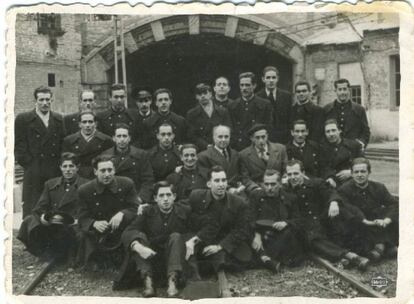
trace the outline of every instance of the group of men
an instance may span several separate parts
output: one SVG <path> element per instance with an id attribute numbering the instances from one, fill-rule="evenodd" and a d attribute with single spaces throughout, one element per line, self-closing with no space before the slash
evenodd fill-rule
<path id="1" fill-rule="evenodd" d="M 256 94 L 256 76 L 250 72 L 239 74 L 240 98 L 229 99 L 230 85 L 227 77 L 219 76 L 212 87 L 202 82 L 195 87 L 195 106 L 188 111 L 185 118 L 171 111 L 172 92 L 163 87 L 152 93 L 149 88 L 139 87 L 131 93 L 138 109 L 127 109 L 125 105 L 127 90 L 122 84 L 115 84 L 111 87 L 109 108 L 96 113 L 94 92 L 87 90 L 80 94 L 80 112 L 63 116 L 51 111 L 52 91 L 43 86 L 34 91 L 35 110 L 17 115 L 15 122 L 15 158 L 24 169 L 23 192 L 23 221 L 18 237 L 32 254 L 39 256 L 49 253 L 60 258 L 71 256 L 80 266 L 112 257 L 109 253 L 120 250 L 123 261 L 113 288 L 122 288 L 130 278 L 142 278 L 145 287 L 142 295 L 148 297 L 156 295 L 152 279 L 159 274 L 168 280 L 168 296 L 177 296 L 179 283 L 186 277 L 199 278 L 199 263 L 205 262 L 218 272 L 227 267 L 242 269 L 258 263 L 276 273 L 283 267 L 298 265 L 310 251 L 347 266 L 363 270 L 386 255 L 396 256 L 398 243 L 398 203 L 383 185 L 369 180 L 371 165 L 362 155 L 369 141 L 370 132 L 364 108 L 350 100 L 350 82 L 343 78 L 334 82 L 337 100 L 322 108 L 312 101 L 310 84 L 304 81 L 296 83 L 294 96 L 278 88 L 279 72 L 274 66 L 264 67 L 262 78 L 265 88 Z"/>

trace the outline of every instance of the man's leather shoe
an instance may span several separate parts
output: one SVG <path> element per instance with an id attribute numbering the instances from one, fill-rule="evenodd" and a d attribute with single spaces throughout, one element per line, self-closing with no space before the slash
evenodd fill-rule
<path id="1" fill-rule="evenodd" d="M 361 271 L 366 271 L 370 263 L 370 259 L 358 255 L 352 259 L 351 262 L 354 266 L 355 266 Z"/>
<path id="2" fill-rule="evenodd" d="M 271 272 L 275 274 L 280 272 L 280 268 L 281 266 L 280 262 L 275 261 L 271 260 L 265 260 L 267 261 L 263 262 L 266 269 L 270 270 Z"/>
<path id="3" fill-rule="evenodd" d="M 177 284 L 177 274 L 176 272 L 172 272 L 169 276 L 168 279 L 168 283 L 167 296 L 171 298 L 177 296 L 179 292 L 178 293 Z"/>

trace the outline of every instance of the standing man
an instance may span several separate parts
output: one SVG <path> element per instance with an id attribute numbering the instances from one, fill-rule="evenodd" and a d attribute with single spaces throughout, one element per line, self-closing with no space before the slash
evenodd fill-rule
<path id="1" fill-rule="evenodd" d="M 138 199 L 140 203 L 149 203 L 152 195 L 152 186 L 154 182 L 154 178 L 152 168 L 147 153 L 143 150 L 130 145 L 131 139 L 129 127 L 125 124 L 120 123 L 115 125 L 115 133 L 112 139 L 116 146 L 110 148 L 102 153 L 104 155 L 112 156 L 112 158 L 117 176 L 121 176 L 128 177 L 135 183 L 135 187 L 138 194 Z"/>
<path id="2" fill-rule="evenodd" d="M 219 77 L 215 79 L 214 88 L 214 95 L 213 99 L 214 103 L 217 107 L 222 107 L 227 108 L 229 103 L 233 100 L 228 97 L 231 87 L 228 78 L 223 76 L 219 76 Z"/>
<path id="3" fill-rule="evenodd" d="M 273 115 L 272 118 L 273 123 L 271 128 L 268 129 L 271 130 L 269 138 L 272 142 L 286 144 L 289 138 L 289 125 L 291 112 L 292 102 L 290 93 L 277 87 L 277 84 L 279 80 L 279 72 L 277 68 L 273 66 L 268 66 L 263 69 L 262 81 L 265 86 L 262 90 L 257 93 L 257 96 L 266 99 L 270 101 Z"/>
<path id="4" fill-rule="evenodd" d="M 273 143 L 268 140 L 268 134 L 266 125 L 260 124 L 256 124 L 248 131 L 251 141 L 251 145 L 240 152 L 243 183 L 246 187 L 247 194 L 256 188 L 260 188 L 259 184 L 262 182 L 264 173 L 266 169 L 273 169 L 281 173 L 285 171 L 287 160 L 287 156 L 285 146 L 277 143 Z"/>
<path id="5" fill-rule="evenodd" d="M 23 184 L 23 218 L 30 214 L 33 208 L 40 196 L 45 182 L 51 178 L 59 176 L 59 159 L 61 152 L 63 138 L 65 133 L 63 119 L 61 115 L 51 111 L 51 104 L 53 100 L 53 95 L 51 90 L 47 87 L 41 86 L 34 90 L 34 103 L 35 109 L 31 111 L 18 114 L 15 120 L 15 158 L 19 165 L 23 167 L 24 171 Z"/>
<path id="6" fill-rule="evenodd" d="M 137 87 L 132 93 L 132 97 L 135 101 L 137 109 L 134 116 L 136 120 L 136 132 L 137 136 L 136 140 L 131 144 L 137 147 L 144 149 L 148 149 L 152 147 L 149 141 L 149 130 L 146 129 L 146 121 L 154 116 L 154 112 L 151 107 L 152 105 L 152 89 L 145 87 Z"/>
<path id="7" fill-rule="evenodd" d="M 230 116 L 226 108 L 215 106 L 212 97 L 212 90 L 210 86 L 200 82 L 195 89 L 195 95 L 198 105 L 188 111 L 186 116 L 186 120 L 188 128 L 187 139 L 198 147 L 199 151 L 202 151 L 206 149 L 208 145 L 212 143 L 212 131 L 214 127 L 220 124 L 230 126 L 231 122 Z"/>
<path id="8" fill-rule="evenodd" d="M 256 87 L 256 76 L 250 72 L 248 72 L 239 74 L 241 97 L 228 104 L 228 109 L 231 116 L 233 129 L 232 140 L 232 144 L 233 148 L 240 151 L 250 145 L 250 141 L 247 134 L 249 129 L 255 124 L 261 123 L 266 125 L 270 129 L 272 125 L 272 108 L 270 102 L 262 98 L 255 96 L 254 91 Z"/>
<path id="9" fill-rule="evenodd" d="M 295 86 L 296 101 L 292 108 L 291 118 L 291 122 L 298 120 L 304 120 L 306 123 L 308 131 L 308 139 L 309 139 L 318 143 L 322 142 L 324 138 L 324 114 L 323 109 L 319 106 L 313 103 L 311 97 L 311 91 L 310 84 L 305 81 L 299 81 Z"/>
<path id="10" fill-rule="evenodd" d="M 365 109 L 360 105 L 351 101 L 350 82 L 346 79 L 339 79 L 334 82 L 335 91 L 337 95 L 337 99 L 333 102 L 326 105 L 323 109 L 325 113 L 325 120 L 330 119 L 335 119 L 338 123 L 339 130 L 341 130 L 343 137 L 358 142 L 362 150 L 364 150 L 368 143 L 370 138 L 370 130 Z"/>
<path id="11" fill-rule="evenodd" d="M 75 133 L 65 137 L 63 143 L 63 151 L 75 153 L 79 158 L 80 164 L 79 175 L 90 180 L 94 177 L 93 168 L 91 163 L 92 159 L 105 150 L 113 146 L 113 143 L 111 138 L 105 134 L 96 130 L 97 123 L 95 113 L 90 110 L 79 113 L 79 128 L 80 130 Z"/>
<path id="12" fill-rule="evenodd" d="M 95 109 L 96 105 L 94 92 L 90 90 L 83 90 L 80 95 L 79 111 L 74 113 L 70 114 L 64 116 L 64 121 L 66 133 L 65 136 L 75 133 L 79 131 L 79 114 L 84 111 L 92 111 Z"/>
<path id="13" fill-rule="evenodd" d="M 171 106 L 173 101 L 172 94 L 170 90 L 165 88 L 160 88 L 155 91 L 154 96 L 156 103 L 157 110 L 153 117 L 152 117 L 146 121 L 146 126 L 150 136 L 149 141 L 149 145 L 152 146 L 156 144 L 156 135 L 158 131 L 159 126 L 166 123 L 172 126 L 175 137 L 175 144 L 182 144 L 185 142 L 186 132 L 187 132 L 185 119 L 181 116 L 171 111 Z"/>

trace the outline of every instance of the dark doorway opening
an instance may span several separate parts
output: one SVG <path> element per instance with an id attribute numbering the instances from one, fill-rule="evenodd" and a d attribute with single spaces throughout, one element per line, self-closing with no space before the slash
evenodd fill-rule
<path id="1" fill-rule="evenodd" d="M 238 74 L 242 72 L 251 71 L 257 75 L 258 79 L 257 91 L 263 86 L 260 79 L 262 70 L 266 65 L 274 65 L 278 67 L 280 74 L 279 87 L 291 91 L 292 87 L 292 62 L 275 52 L 264 47 L 214 34 L 202 34 L 193 36 L 183 35 L 164 40 L 141 49 L 134 53 L 127 56 L 126 61 L 128 83 L 133 87 L 140 86 L 149 86 L 154 89 L 162 87 L 169 88 L 173 94 L 173 111 L 185 116 L 186 111 L 195 105 L 195 100 L 193 94 L 193 87 L 200 82 L 206 82 L 212 85 L 215 78 L 219 75 L 223 75 L 230 79 L 232 89 L 229 95 L 234 98 L 238 96 Z M 133 101 L 130 97 L 130 106 L 134 107 Z M 109 71 L 109 76 L 113 78 L 113 71 Z"/>

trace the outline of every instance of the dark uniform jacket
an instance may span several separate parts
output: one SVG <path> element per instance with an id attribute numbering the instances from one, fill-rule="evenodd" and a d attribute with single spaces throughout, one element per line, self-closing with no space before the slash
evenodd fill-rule
<path id="1" fill-rule="evenodd" d="M 271 102 L 272 114 L 272 126 L 269 130 L 269 137 L 270 141 L 285 144 L 289 140 L 290 128 L 289 124 L 291 114 L 292 100 L 291 94 L 287 91 L 277 88 L 276 93 L 276 102 Z M 265 88 L 264 88 L 258 92 L 257 96 L 265 99 L 271 101 L 270 97 L 266 93 Z"/>
<path id="2" fill-rule="evenodd" d="M 188 198 L 192 190 L 197 189 L 202 189 L 207 187 L 207 172 L 209 171 L 202 167 L 198 166 L 193 170 L 188 170 L 182 167 L 179 173 L 173 172 L 167 176 L 167 181 L 173 185 L 175 189 L 177 196 L 177 200 L 185 199 Z"/>
<path id="3" fill-rule="evenodd" d="M 273 169 L 279 171 L 282 175 L 284 172 L 286 167 L 287 159 L 286 149 L 284 145 L 268 142 L 268 154 L 269 158 L 267 162 L 260 158 L 254 146 L 252 145 L 246 148 L 240 152 L 241 163 L 243 183 L 246 187 L 246 190 L 248 193 L 255 188 L 259 187 L 258 184 L 262 182 L 264 173 L 266 169 Z"/>
<path id="4" fill-rule="evenodd" d="M 97 120 L 98 124 L 97 126 L 98 130 L 107 135 L 112 137 L 114 134 L 114 130 L 117 123 L 123 123 L 129 126 L 131 132 L 130 136 L 133 143 L 137 138 L 137 134 L 136 133 L 137 129 L 136 127 L 136 123 L 133 110 L 129 109 L 125 109 L 124 111 L 120 112 L 116 112 L 111 108 L 97 113 Z"/>
<path id="5" fill-rule="evenodd" d="M 43 189 L 44 183 L 48 180 L 61 174 L 59 168 L 59 161 L 62 150 L 62 143 L 64 135 L 64 128 L 62 116 L 58 113 L 50 112 L 49 123 L 47 129 L 45 126 L 34 110 L 18 114 L 15 120 L 15 160 L 24 168 L 23 189 L 23 217 L 29 214 L 39 198 Z"/>
<path id="6" fill-rule="evenodd" d="M 152 118 L 155 114 L 155 112 L 151 110 L 149 115 L 145 117 L 141 115 L 137 109 L 130 109 L 133 113 L 135 120 L 136 125 L 135 126 L 135 131 L 136 137 L 132 143 L 130 143 L 136 147 L 146 150 L 149 149 L 153 146 L 151 142 L 152 139 L 150 135 L 152 135 L 151 130 L 149 130 L 146 124 L 146 121 Z"/>
<path id="7" fill-rule="evenodd" d="M 307 129 L 308 127 L 309 134 L 307 138 L 316 142 L 321 142 L 324 138 L 324 112 L 322 107 L 315 105 L 311 100 L 302 105 L 295 103 L 292 108 L 290 128 L 293 129 L 292 125 L 295 120 L 302 120 L 306 121 Z"/>
<path id="8" fill-rule="evenodd" d="M 149 133 L 148 141 L 148 145 L 153 146 L 157 143 L 156 135 L 158 131 L 158 127 L 163 124 L 166 123 L 171 125 L 173 129 L 175 136 L 175 140 L 174 140 L 176 144 L 183 144 L 186 140 L 187 126 L 184 118 L 176 113 L 172 112 L 166 115 L 162 115 L 157 112 L 155 112 L 153 116 L 149 119 L 145 121 L 146 129 Z"/>
<path id="9" fill-rule="evenodd" d="M 254 95 L 250 101 L 244 101 L 241 97 L 228 104 L 228 110 L 230 114 L 232 122 L 233 130 L 231 138 L 232 140 L 232 147 L 237 150 L 240 151 L 250 145 L 250 139 L 248 135 L 248 130 L 255 124 L 259 124 L 259 123 L 267 125 L 269 133 L 272 127 L 272 108 L 269 101 Z"/>
<path id="10" fill-rule="evenodd" d="M 167 150 L 162 149 L 158 144 L 148 151 L 148 155 L 151 165 L 153 169 L 154 178 L 156 182 L 163 180 L 170 174 L 174 172 L 176 167 L 182 165 L 180 152 L 179 152 L 177 147 L 174 145 L 171 149 Z"/>
<path id="11" fill-rule="evenodd" d="M 305 172 L 306 175 L 312 177 L 320 177 L 324 171 L 326 166 L 325 161 L 322 157 L 320 149 L 320 145 L 316 142 L 310 140 L 306 140 L 304 147 L 300 147 L 296 145 L 291 141 L 286 145 L 286 148 L 288 160 L 299 160 L 303 163 Z"/>
<path id="12" fill-rule="evenodd" d="M 366 145 L 368 144 L 370 137 L 370 129 L 369 127 L 365 109 L 360 105 L 354 102 L 350 101 L 346 102 L 344 105 L 340 104 L 336 99 L 334 102 L 328 104 L 323 108 L 325 115 L 325 119 L 337 119 L 339 129 L 342 130 L 342 135 L 344 138 L 353 139 L 353 140 L 357 139 L 361 141 Z"/>
<path id="13" fill-rule="evenodd" d="M 215 98 L 215 96 L 213 96 L 213 101 L 215 105 L 215 106 L 225 108 L 227 109 L 228 108 L 228 104 L 232 102 L 234 100 L 230 98 L 228 98 L 224 101 L 220 101 Z"/>
<path id="14" fill-rule="evenodd" d="M 70 135 L 79 131 L 79 112 L 75 112 L 75 113 L 68 114 L 64 116 L 65 133 L 65 137 L 66 136 Z"/>
<path id="15" fill-rule="evenodd" d="M 227 149 L 229 156 L 229 160 L 227 161 L 223 154 L 218 151 L 214 146 L 210 146 L 205 150 L 198 154 L 198 164 L 202 167 L 208 170 L 214 166 L 218 165 L 224 168 L 228 180 L 228 184 L 232 187 L 237 187 L 238 182 L 241 182 L 241 162 L 239 153 L 235 150 L 228 147 Z"/>
<path id="16" fill-rule="evenodd" d="M 79 158 L 80 163 L 79 174 L 81 176 L 90 179 L 94 178 L 94 173 L 93 168 L 91 163 L 93 158 L 99 155 L 103 151 L 113 146 L 112 138 L 105 134 L 98 131 L 97 130 L 94 136 L 91 140 L 87 142 L 82 135 L 80 131 L 70 135 L 64 138 L 62 152 L 71 152 L 76 154 Z"/>
<path id="17" fill-rule="evenodd" d="M 141 198 L 143 202 L 149 202 L 152 198 L 152 191 L 154 180 L 153 171 L 146 151 L 130 146 L 128 152 L 122 154 L 117 151 L 115 147 L 112 147 L 101 154 L 114 156 L 113 157 L 116 175 L 121 176 L 128 177 L 133 180 L 139 197 Z"/>
<path id="18" fill-rule="evenodd" d="M 229 113 L 226 108 L 222 107 L 216 107 L 213 103 L 213 110 L 212 115 L 210 118 L 204 110 L 200 104 L 188 111 L 186 117 L 186 121 L 188 128 L 187 138 L 189 142 L 194 143 L 198 147 L 199 151 L 205 150 L 210 143 L 211 145 L 213 141 L 212 136 L 212 131 L 214 127 L 220 124 L 225 125 L 231 127 L 231 121 Z"/>

